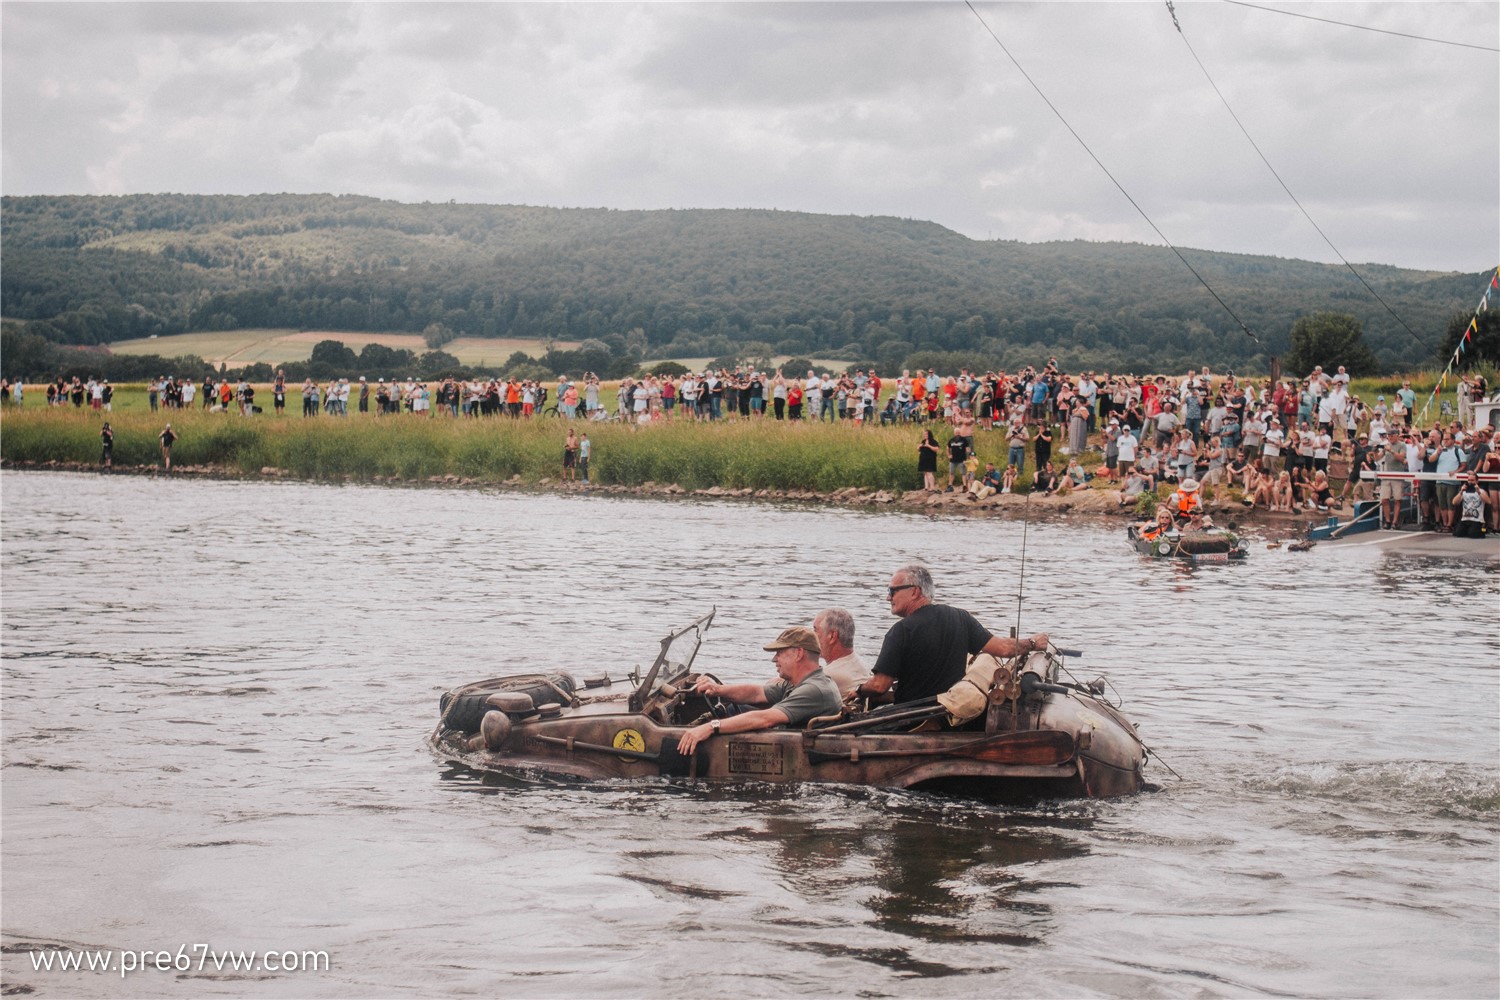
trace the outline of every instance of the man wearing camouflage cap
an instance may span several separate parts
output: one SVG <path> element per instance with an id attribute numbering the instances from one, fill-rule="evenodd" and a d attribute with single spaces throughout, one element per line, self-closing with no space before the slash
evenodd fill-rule
<path id="1" fill-rule="evenodd" d="M 701 676 L 693 689 L 701 695 L 726 699 L 753 708 L 748 711 L 691 728 L 681 738 L 677 749 L 684 756 L 691 755 L 699 743 L 719 733 L 743 733 L 783 726 L 801 726 L 814 717 L 836 714 L 842 705 L 838 685 L 819 667 L 819 642 L 813 631 L 803 627 L 791 627 L 762 648 L 773 653 L 779 679 L 765 685 L 751 683 L 724 685 Z"/>

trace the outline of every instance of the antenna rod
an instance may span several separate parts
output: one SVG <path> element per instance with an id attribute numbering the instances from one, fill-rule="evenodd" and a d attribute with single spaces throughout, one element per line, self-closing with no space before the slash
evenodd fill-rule
<path id="1" fill-rule="evenodd" d="M 1014 638 L 1019 639 L 1020 635 L 1022 606 L 1024 587 L 1025 562 L 1027 538 L 1029 526 L 1029 503 L 1031 492 L 1029 488 L 1023 507 L 1023 538 L 1020 561 L 1020 579 L 1018 583 L 1017 604 L 1017 621 L 1015 629 Z M 1035 473 L 1033 473 L 1033 488 L 1035 484 Z"/>

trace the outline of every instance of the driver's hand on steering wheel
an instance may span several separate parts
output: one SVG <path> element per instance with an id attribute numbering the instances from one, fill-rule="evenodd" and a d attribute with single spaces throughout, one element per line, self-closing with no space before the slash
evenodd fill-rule
<path id="1" fill-rule="evenodd" d="M 718 689 L 723 687 L 716 683 L 706 675 L 700 675 L 694 685 L 693 691 L 698 694 L 707 696 L 716 692 L 710 692 L 711 688 Z"/>

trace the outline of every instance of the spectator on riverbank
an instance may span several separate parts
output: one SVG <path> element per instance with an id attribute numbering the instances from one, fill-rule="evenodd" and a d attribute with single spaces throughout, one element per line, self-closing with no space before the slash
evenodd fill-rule
<path id="1" fill-rule="evenodd" d="M 1486 534 L 1487 517 L 1493 514 L 1493 506 L 1487 492 L 1480 489 L 1476 473 L 1470 472 L 1465 475 L 1462 486 L 1453 499 L 1449 516 L 1449 524 L 1457 520 L 1452 532 L 1456 538 L 1484 538 Z"/>
<path id="2" fill-rule="evenodd" d="M 1000 492 L 1003 488 L 1002 475 L 993 462 L 987 462 L 985 471 L 982 476 L 976 479 L 970 489 L 970 494 L 973 499 L 980 500 L 985 499 Z"/>
<path id="3" fill-rule="evenodd" d="M 566 435 L 563 452 L 561 480 L 565 482 L 569 482 L 574 480 L 579 440 L 576 431 L 570 427 Z"/>
<path id="4" fill-rule="evenodd" d="M 932 431 L 927 429 L 919 441 L 917 470 L 923 477 L 924 489 L 928 492 L 936 492 L 935 476 L 937 469 L 937 458 L 939 451 L 939 445 Z"/>
<path id="5" fill-rule="evenodd" d="M 164 469 L 170 473 L 171 467 L 171 449 L 177 438 L 169 421 L 159 436 Z"/>

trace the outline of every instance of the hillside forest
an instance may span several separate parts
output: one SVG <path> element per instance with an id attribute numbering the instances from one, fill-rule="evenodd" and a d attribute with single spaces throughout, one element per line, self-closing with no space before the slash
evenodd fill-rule
<path id="1" fill-rule="evenodd" d="M 975 241 L 923 220 L 751 210 L 626 211 L 461 204 L 406 204 L 356 196 L 278 194 L 254 196 L 7 196 L 0 204 L 0 306 L 7 343 L 0 364 L 43 345 L 91 345 L 192 331 L 258 328 L 421 333 L 439 366 L 444 344 L 459 336 L 535 339 L 541 367 L 631 370 L 653 359 L 815 357 L 882 367 L 1014 368 L 1056 357 L 1065 370 L 1168 371 L 1195 365 L 1262 373 L 1293 351 L 1293 326 L 1317 314 L 1335 314 L 1360 348 L 1351 359 L 1313 358 L 1382 372 L 1441 365 L 1490 275 L 1412 271 L 1378 264 L 1357 265 L 1384 305 L 1344 266 L 1196 250 L 1181 251 L 1214 294 L 1166 247 L 1119 243 Z M 555 350 L 559 341 L 582 342 L 578 351 Z"/>

